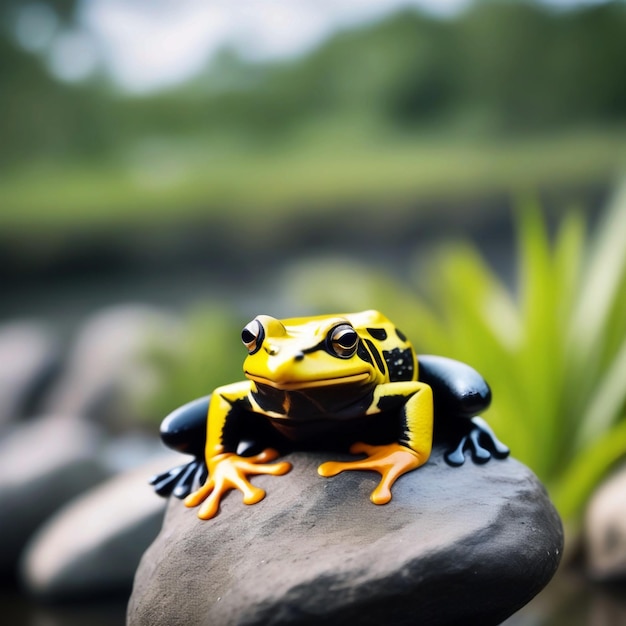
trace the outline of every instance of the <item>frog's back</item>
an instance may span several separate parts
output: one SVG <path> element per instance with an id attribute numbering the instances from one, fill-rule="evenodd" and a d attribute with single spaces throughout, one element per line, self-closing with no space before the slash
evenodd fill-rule
<path id="1" fill-rule="evenodd" d="M 412 346 L 405 335 L 384 315 L 376 310 L 369 310 L 346 315 L 368 347 L 370 351 L 376 350 L 385 362 L 390 382 L 417 380 L 418 369 L 416 357 Z"/>

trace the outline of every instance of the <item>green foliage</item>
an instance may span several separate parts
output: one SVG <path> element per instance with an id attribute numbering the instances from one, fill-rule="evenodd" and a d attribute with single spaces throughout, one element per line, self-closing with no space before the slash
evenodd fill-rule
<path id="1" fill-rule="evenodd" d="M 420 294 L 379 274 L 337 262 L 313 264 L 293 270 L 286 285 L 292 297 L 321 311 L 379 308 L 393 319 L 414 342 L 418 352 L 446 355 L 470 363 L 484 374 L 493 389 L 494 401 L 486 416 L 500 437 L 511 446 L 514 455 L 530 466 L 547 485 L 564 519 L 575 518 L 590 489 L 626 451 L 626 247 L 622 242 L 626 228 L 626 185 L 618 195 L 591 239 L 586 238 L 586 225 L 581 212 L 572 211 L 565 214 L 552 238 L 538 206 L 529 200 L 522 202 L 518 212 L 518 277 L 515 295 L 468 243 L 458 243 L 438 252 L 419 273 Z"/>
<path id="2" fill-rule="evenodd" d="M 150 143 L 122 162 L 82 162 L 74 164 L 34 164 L 26 170 L 0 172 L 0 234 L 11 243 L 13 232 L 49 241 L 53 235 L 79 231 L 94 232 L 104 228 L 138 232 L 157 224 L 188 223 L 198 218 L 206 220 L 218 215 L 237 232 L 271 222 L 280 225 L 284 216 L 311 218 L 353 206 L 375 211 L 384 205 L 387 212 L 415 210 L 415 199 L 438 196 L 447 201 L 470 195 L 491 195 L 506 189 L 598 184 L 605 182 L 617 163 L 626 163 L 625 131 L 576 132 L 570 135 L 518 139 L 510 141 L 462 141 L 437 137 L 400 137 L 381 139 L 374 126 L 369 131 L 371 138 L 365 142 L 351 119 L 342 124 L 330 128 L 302 127 L 303 143 L 286 149 L 236 149 L 226 142 L 203 149 L 201 144 Z M 47 249 L 40 243 L 32 248 Z"/>

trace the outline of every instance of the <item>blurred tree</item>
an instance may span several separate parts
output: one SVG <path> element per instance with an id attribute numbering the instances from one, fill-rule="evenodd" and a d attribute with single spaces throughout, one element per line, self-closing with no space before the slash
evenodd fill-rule
<path id="1" fill-rule="evenodd" d="M 618 78 L 626 73 L 626 5 L 622 2 L 615 2 L 557 14 L 540 5 L 527 2 L 497 2 L 490 0 L 480 3 L 455 25 L 459 41 L 458 72 L 462 105 L 470 109 L 478 107 L 501 128 L 512 130 L 544 129 L 548 127 L 562 127 L 576 123 L 603 123 L 626 119 L 626 84 Z"/>
<path id="2" fill-rule="evenodd" d="M 56 81 L 50 74 L 45 51 L 29 52 L 17 42 L 15 27 L 19 12 L 32 5 L 10 0 L 0 9 L 0 162 L 6 164 L 40 159 L 81 158 L 126 150 L 138 140 L 154 136 L 207 141 L 216 136 L 233 135 L 238 141 L 268 143 L 286 138 L 312 122 L 352 123 L 354 119 L 369 119 L 382 131 L 404 133 L 420 127 L 466 129 L 492 133 L 558 130 L 580 126 L 618 124 L 626 121 L 626 3 L 617 1 L 568 11 L 554 11 L 534 1 L 479 0 L 454 19 L 441 20 L 406 10 L 378 22 L 334 35 L 316 50 L 300 58 L 268 64 L 246 63 L 232 51 L 223 51 L 196 79 L 181 88 L 142 97 L 129 97 L 101 79 L 72 84 Z M 48 0 L 44 4 L 56 17 L 59 31 L 75 27 L 77 0 Z"/>
<path id="3" fill-rule="evenodd" d="M 0 127 L 0 164 L 7 165 L 29 159 L 84 155 L 99 153 L 108 145 L 108 123 L 105 104 L 99 94 L 88 88 L 72 86 L 55 80 L 47 69 L 44 55 L 30 51 L 20 44 L 17 32 L 17 26 L 21 11 L 35 6 L 47 8 L 54 19 L 59 21 L 58 29 L 72 25 L 77 0 L 50 0 L 27 5 L 14 0 L 8 0 L 0 10 Z"/>
<path id="4" fill-rule="evenodd" d="M 190 127 L 212 130 L 228 128 L 247 136 L 281 136 L 310 119 L 365 114 L 398 128 L 457 120 L 457 126 L 476 118 L 488 121 L 482 129 L 494 132 L 559 129 L 578 124 L 607 124 L 626 120 L 626 84 L 622 79 L 626 72 L 626 3 L 614 2 L 568 12 L 555 12 L 537 3 L 489 0 L 475 3 L 469 11 L 452 20 L 441 20 L 405 10 L 377 23 L 335 35 L 319 48 L 303 58 L 271 64 L 246 65 L 233 54 L 221 59 L 228 62 L 207 67 L 201 82 L 222 84 L 223 88 L 210 94 L 193 89 L 172 94 L 167 106 L 185 102 L 185 117 Z M 224 73 L 246 78 L 228 86 Z M 189 93 L 196 94 L 196 106 L 189 103 Z"/>

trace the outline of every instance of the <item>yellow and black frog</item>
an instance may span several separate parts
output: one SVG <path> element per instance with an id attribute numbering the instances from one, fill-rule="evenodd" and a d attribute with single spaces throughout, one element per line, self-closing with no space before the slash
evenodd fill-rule
<path id="1" fill-rule="evenodd" d="M 209 519 L 216 515 L 223 495 L 234 488 L 242 491 L 247 505 L 260 501 L 266 492 L 250 483 L 250 477 L 259 474 L 283 475 L 292 467 L 286 461 L 272 462 L 286 451 L 296 449 L 346 450 L 364 457 L 349 462 L 323 462 L 317 472 L 328 478 L 346 470 L 374 470 L 382 476 L 370 499 L 374 504 L 386 504 L 391 498 L 391 487 L 400 476 L 426 463 L 431 453 L 434 429 L 454 444 L 446 459 L 451 465 L 462 465 L 468 447 L 476 463 L 507 456 L 509 451 L 477 414 L 488 407 L 492 395 L 484 378 L 468 365 L 438 356 L 417 356 L 404 334 L 379 312 L 371 310 L 358 313 L 284 319 L 260 315 L 244 327 L 241 340 L 249 353 L 243 364 L 246 380 L 217 388 L 211 395 L 188 403 L 167 416 L 161 426 L 161 438 L 171 448 L 196 456 L 191 462 L 154 477 L 151 481 L 158 494 L 178 496 L 190 507 L 198 507 L 198 518 Z"/>

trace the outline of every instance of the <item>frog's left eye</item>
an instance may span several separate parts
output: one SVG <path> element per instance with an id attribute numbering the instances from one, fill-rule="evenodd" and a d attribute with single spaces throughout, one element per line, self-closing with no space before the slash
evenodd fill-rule
<path id="1" fill-rule="evenodd" d="M 263 326 L 259 321 L 255 319 L 246 325 L 241 333 L 242 341 L 248 350 L 249 354 L 253 354 L 261 348 L 265 334 Z"/>
<path id="2" fill-rule="evenodd" d="M 354 355 L 357 349 L 359 337 L 353 327 L 348 324 L 341 324 L 332 329 L 328 336 L 328 347 L 332 353 L 341 358 L 349 358 Z"/>

